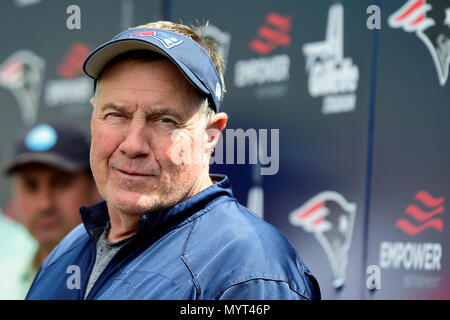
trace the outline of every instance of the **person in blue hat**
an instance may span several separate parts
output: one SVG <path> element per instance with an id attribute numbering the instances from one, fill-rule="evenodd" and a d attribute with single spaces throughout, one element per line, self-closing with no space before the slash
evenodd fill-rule
<path id="1" fill-rule="evenodd" d="M 83 224 L 76 228 L 56 247 L 40 269 L 26 299 L 186 299 L 190 300 L 243 299 L 320 299 L 319 284 L 284 235 L 277 229 L 240 204 L 233 195 L 230 180 L 225 176 L 209 174 L 209 161 L 211 153 L 227 123 L 227 115 L 220 110 L 225 90 L 220 56 L 214 45 L 198 36 L 187 26 L 165 21 L 160 21 L 126 30 L 93 51 L 84 62 L 84 71 L 95 80 L 96 87 L 92 102 L 90 165 L 103 202 L 80 209 Z"/>
<path id="2" fill-rule="evenodd" d="M 13 156 L 4 171 L 12 178 L 12 196 L 11 205 L 18 219 L 23 225 L 34 240 L 31 244 L 20 244 L 11 237 L 9 247 L 17 251 L 14 259 L 0 261 L 0 297 L 7 299 L 24 299 L 38 270 L 46 258 L 57 244 L 74 228 L 82 222 L 79 213 L 80 206 L 93 204 L 101 200 L 89 166 L 89 153 L 90 147 L 89 138 L 80 129 L 61 123 L 39 123 L 25 130 L 18 138 Z"/>

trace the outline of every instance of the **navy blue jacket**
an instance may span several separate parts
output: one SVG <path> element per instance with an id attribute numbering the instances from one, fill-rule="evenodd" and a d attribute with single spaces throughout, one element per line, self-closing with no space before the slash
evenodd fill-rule
<path id="1" fill-rule="evenodd" d="M 320 299 L 320 290 L 316 280 L 298 256 L 295 250 L 281 232 L 238 203 L 233 196 L 230 183 L 226 176 L 221 181 L 204 190 L 193 197 L 171 208 L 142 215 L 138 231 L 118 252 L 100 276 L 89 293 L 87 299 L 264 299 Z M 83 299 L 89 276 L 95 262 L 96 250 L 95 238 L 109 219 L 106 203 L 101 202 L 93 206 L 80 208 L 83 223 L 70 232 L 49 255 L 38 272 L 26 299 Z"/>

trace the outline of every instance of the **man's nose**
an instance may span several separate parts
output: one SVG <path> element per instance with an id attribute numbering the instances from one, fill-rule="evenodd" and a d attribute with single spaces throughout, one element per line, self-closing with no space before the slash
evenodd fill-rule
<path id="1" fill-rule="evenodd" d="M 54 195 L 51 187 L 44 183 L 40 185 L 37 198 L 36 201 L 36 207 L 37 205 L 39 211 L 45 211 L 53 207 L 54 203 Z"/>
<path id="2" fill-rule="evenodd" d="M 147 156 L 150 152 L 149 137 L 148 128 L 145 123 L 133 120 L 128 127 L 127 130 L 125 139 L 122 142 L 119 147 L 120 151 L 127 155 L 127 157 L 131 158 L 142 157 Z"/>

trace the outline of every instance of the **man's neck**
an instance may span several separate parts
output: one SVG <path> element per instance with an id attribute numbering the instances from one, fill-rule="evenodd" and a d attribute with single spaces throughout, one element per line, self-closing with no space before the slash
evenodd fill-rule
<path id="1" fill-rule="evenodd" d="M 110 214 L 109 215 L 110 217 L 111 227 L 107 235 L 107 240 L 111 242 L 117 242 L 130 237 L 134 235 L 137 232 L 141 215 L 137 215 L 123 214 L 119 213 L 115 214 L 109 209 Z"/>

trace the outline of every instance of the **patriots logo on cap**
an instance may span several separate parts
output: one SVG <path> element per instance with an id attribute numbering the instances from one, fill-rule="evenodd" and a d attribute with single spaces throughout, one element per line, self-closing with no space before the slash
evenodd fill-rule
<path id="1" fill-rule="evenodd" d="M 324 249 L 330 263 L 334 277 L 333 284 L 335 288 L 339 288 L 343 286 L 345 279 L 345 274 L 348 258 L 348 252 L 350 247 L 356 210 L 356 203 L 350 203 L 341 195 L 334 191 L 325 191 L 317 195 L 295 210 L 290 213 L 289 220 L 294 226 L 300 226 L 307 232 L 313 233 Z"/>
<path id="2" fill-rule="evenodd" d="M 168 49 L 175 47 L 183 43 L 183 39 L 178 39 L 176 36 L 168 34 L 164 32 L 151 30 L 147 30 L 149 31 L 144 31 L 131 34 L 129 37 L 152 37 L 158 40 Z"/>

